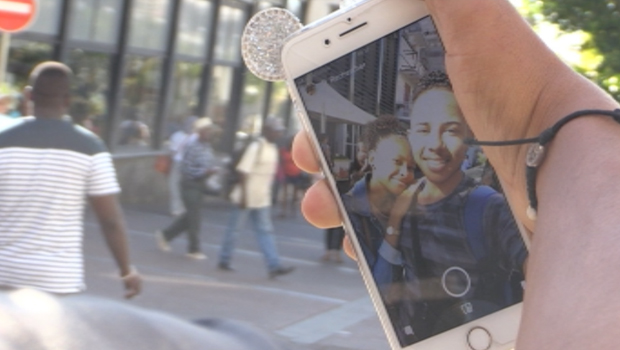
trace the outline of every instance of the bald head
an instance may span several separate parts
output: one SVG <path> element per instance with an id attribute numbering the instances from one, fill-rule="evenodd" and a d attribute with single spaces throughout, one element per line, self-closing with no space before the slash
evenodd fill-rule
<path id="1" fill-rule="evenodd" d="M 32 87 L 32 98 L 35 108 L 35 116 L 40 117 L 60 118 L 65 114 L 69 104 L 72 72 L 70 68 L 59 62 L 48 61 L 40 64 L 35 67 L 30 75 L 30 83 Z"/>

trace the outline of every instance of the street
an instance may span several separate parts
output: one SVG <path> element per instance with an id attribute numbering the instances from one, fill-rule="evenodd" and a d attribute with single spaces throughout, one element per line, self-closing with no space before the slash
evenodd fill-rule
<path id="1" fill-rule="evenodd" d="M 153 233 L 169 224 L 173 219 L 162 210 L 147 211 L 125 208 L 132 261 L 143 276 L 144 282 L 142 295 L 128 302 L 134 305 L 163 311 L 188 320 L 212 317 L 231 319 L 249 323 L 271 334 L 288 349 L 321 350 L 373 350 L 390 349 L 355 262 L 345 257 L 342 264 L 320 262 L 320 258 L 324 251 L 324 232 L 308 224 L 299 212 L 295 218 L 273 219 L 282 265 L 297 267 L 293 273 L 273 280 L 268 278 L 262 255 L 258 250 L 253 234 L 247 225 L 239 235 L 232 266 L 236 271 L 226 272 L 217 269 L 217 251 L 231 208 L 228 202 L 215 198 L 207 198 L 204 209 L 201 239 L 203 252 L 209 256 L 208 260 L 196 261 L 185 257 L 187 241 L 184 235 L 171 242 L 172 252 L 161 252 L 156 245 Z M 99 231 L 98 225 L 92 213 L 87 212 L 85 223 L 85 254 L 87 293 L 122 301 L 122 285 L 112 258 Z"/>

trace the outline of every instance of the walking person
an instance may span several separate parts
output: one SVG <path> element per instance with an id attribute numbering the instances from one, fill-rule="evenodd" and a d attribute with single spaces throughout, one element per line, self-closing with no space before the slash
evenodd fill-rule
<path id="1" fill-rule="evenodd" d="M 13 126 L 19 123 L 18 119 L 11 116 L 10 113 L 10 106 L 12 102 L 12 97 L 9 95 L 0 93 L 0 130 Z"/>
<path id="2" fill-rule="evenodd" d="M 173 217 L 178 217 L 185 212 L 185 208 L 183 204 L 183 200 L 181 195 L 180 184 L 182 177 L 181 168 L 183 157 L 183 151 L 184 147 L 191 139 L 194 129 L 194 124 L 198 118 L 194 116 L 189 116 L 183 123 L 183 127 L 171 135 L 169 139 L 169 148 L 171 160 L 171 164 L 170 171 L 168 175 L 168 180 L 170 200 L 170 212 Z"/>
<path id="3" fill-rule="evenodd" d="M 232 271 L 231 262 L 237 233 L 248 215 L 251 220 L 257 241 L 266 261 L 269 277 L 273 278 L 293 272 L 294 267 L 283 267 L 280 262 L 273 234 L 273 225 L 271 216 L 272 202 L 272 186 L 278 164 L 278 149 L 275 143 L 281 135 L 284 128 L 280 120 L 272 117 L 265 119 L 262 136 L 248 145 L 235 170 L 240 174 L 240 180 L 231 193 L 231 199 L 236 205 L 225 233 L 220 251 L 218 268 L 225 271 Z"/>
<path id="4" fill-rule="evenodd" d="M 119 269 L 119 276 L 125 287 L 125 297 L 130 298 L 140 293 L 141 279 L 135 268 L 130 265 L 125 226 L 117 199 L 120 189 L 110 155 L 101 140 L 88 130 L 63 119 L 70 105 L 71 70 L 61 62 L 45 62 L 36 66 L 30 76 L 34 106 L 34 117 L 0 133 L 0 242 L 0 288 L 29 287 L 57 294 L 70 294 L 85 290 L 82 246 L 83 224 L 83 210 L 87 199 L 99 222 L 105 240 Z"/>
<path id="5" fill-rule="evenodd" d="M 282 181 L 282 194 L 281 209 L 278 218 L 286 218 L 288 211 L 290 216 L 294 217 L 298 211 L 296 206 L 301 193 L 306 185 L 307 177 L 295 164 L 292 158 L 291 148 L 292 146 L 292 138 L 290 138 L 285 141 L 284 146 L 280 148 L 279 152 L 280 160 L 280 168 L 283 173 L 284 181 Z"/>
<path id="6" fill-rule="evenodd" d="M 186 211 L 181 215 L 165 229 L 155 233 L 157 244 L 162 251 L 170 251 L 169 242 L 184 232 L 188 233 L 188 250 L 187 257 L 198 260 L 203 260 L 208 257 L 201 251 L 199 238 L 201 223 L 201 211 L 206 178 L 217 171 L 216 159 L 210 143 L 214 137 L 219 131 L 219 127 L 208 118 L 201 118 L 196 122 L 195 127 L 198 137 L 187 144 L 184 148 L 181 168 L 182 178 L 180 184 L 182 200 Z"/>

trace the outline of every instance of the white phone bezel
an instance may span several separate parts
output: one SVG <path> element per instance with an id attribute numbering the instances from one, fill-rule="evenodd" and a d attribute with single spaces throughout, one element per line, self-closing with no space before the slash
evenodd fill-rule
<path id="1" fill-rule="evenodd" d="M 429 14 L 424 2 L 411 0 L 373 0 L 361 2 L 350 8 L 336 12 L 323 19 L 306 26 L 302 30 L 288 38 L 282 49 L 282 60 L 291 97 L 302 125 L 308 133 L 324 173 L 328 174 L 327 162 L 321 152 L 318 140 L 310 124 L 308 116 L 301 102 L 300 92 L 295 87 L 294 80 L 307 73 L 426 16 Z M 469 350 L 468 335 L 471 330 L 477 327 L 482 327 L 490 333 L 493 341 L 489 350 L 498 350 L 511 349 L 514 345 L 520 321 L 522 303 L 517 304 L 406 347 L 401 347 L 397 338 L 367 264 L 361 262 L 360 258 L 358 265 L 392 349 L 407 350 L 434 350 L 438 349 Z M 342 215 L 344 226 L 359 257 L 363 255 L 347 215 Z M 335 180 L 331 174 L 325 176 L 333 192 L 337 193 Z M 340 196 L 335 196 L 341 213 L 346 213 Z M 339 35 L 364 23 L 363 27 L 344 36 Z M 326 39 L 330 39 L 330 45 L 325 44 Z"/>

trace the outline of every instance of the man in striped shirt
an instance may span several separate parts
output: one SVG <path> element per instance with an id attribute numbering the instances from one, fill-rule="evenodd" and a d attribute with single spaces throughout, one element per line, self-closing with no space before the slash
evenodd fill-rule
<path id="1" fill-rule="evenodd" d="M 119 269 L 119 276 L 124 284 L 127 298 L 137 295 L 141 288 L 141 279 L 129 261 L 125 227 L 116 195 L 120 192 L 110 154 L 97 136 L 85 129 L 62 119 L 70 104 L 70 83 L 72 72 L 67 66 L 57 62 L 46 62 L 36 66 L 30 77 L 35 117 L 0 132 L 0 288 L 29 287 L 57 294 L 76 293 L 85 290 L 82 248 L 83 224 L 83 211 L 87 199 L 98 219 L 106 241 Z"/>
<path id="2" fill-rule="evenodd" d="M 154 233 L 157 243 L 162 251 L 170 251 L 169 242 L 184 232 L 188 233 L 188 250 L 187 257 L 198 260 L 202 260 L 208 257 L 201 251 L 199 238 L 201 222 L 201 211 L 206 178 L 217 171 L 216 159 L 210 142 L 219 129 L 209 118 L 200 118 L 195 125 L 197 136 L 190 136 L 188 143 L 184 146 L 181 167 L 182 180 L 179 184 L 185 212 L 164 230 Z"/>

